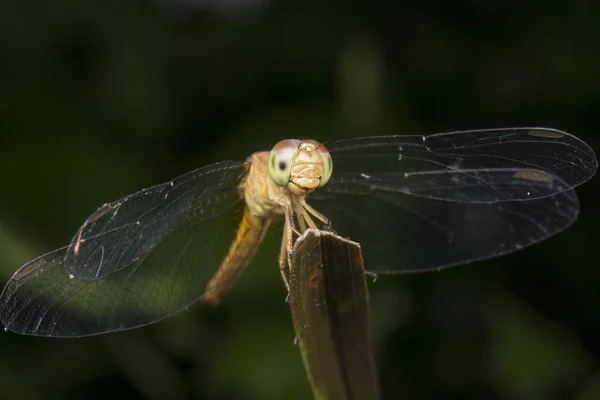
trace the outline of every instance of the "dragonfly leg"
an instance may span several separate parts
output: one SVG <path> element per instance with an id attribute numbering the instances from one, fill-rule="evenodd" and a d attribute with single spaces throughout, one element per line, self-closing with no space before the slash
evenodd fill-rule
<path id="1" fill-rule="evenodd" d="M 328 218 L 309 205 L 304 198 L 301 198 L 301 203 L 305 210 L 312 215 L 324 223 L 326 228 L 328 229 L 331 225 L 331 223 Z"/>
<path id="2" fill-rule="evenodd" d="M 286 267 L 290 260 L 289 259 L 289 255 L 287 252 L 286 245 L 285 247 L 285 242 L 282 242 L 282 251 L 280 255 L 280 261 L 279 263 L 281 276 L 289 295 L 290 290 L 290 286 L 288 277 Z"/>
<path id="3" fill-rule="evenodd" d="M 290 292 L 289 280 L 287 275 L 286 266 L 289 266 L 291 270 L 291 253 L 293 249 L 293 234 L 295 230 L 293 224 L 293 213 L 291 207 L 287 207 L 285 211 L 285 221 L 284 225 L 282 241 L 281 245 L 279 261 L 280 272 L 288 293 Z"/>
<path id="4" fill-rule="evenodd" d="M 305 215 L 305 213 L 304 209 L 300 206 L 298 206 L 295 211 L 300 227 L 300 232 L 305 232 L 307 229 L 307 221 L 308 225 L 312 228 L 311 224 L 306 219 L 304 213 Z"/>
<path id="5" fill-rule="evenodd" d="M 284 212 L 285 216 L 286 224 L 289 224 L 289 229 L 295 233 L 300 237 L 301 233 L 297 228 L 294 221 L 293 214 L 294 214 L 293 210 L 291 206 L 287 206 Z"/>
<path id="6" fill-rule="evenodd" d="M 313 229 L 317 230 L 318 228 L 308 213 L 304 208 L 300 207 L 298 212 L 299 214 L 299 220 L 301 219 L 305 221 L 311 229 Z"/>
<path id="7" fill-rule="evenodd" d="M 292 202 L 294 209 L 296 215 L 302 232 L 303 233 L 309 228 L 317 230 L 318 228 L 307 211 L 306 208 L 306 204 L 303 198 Z"/>

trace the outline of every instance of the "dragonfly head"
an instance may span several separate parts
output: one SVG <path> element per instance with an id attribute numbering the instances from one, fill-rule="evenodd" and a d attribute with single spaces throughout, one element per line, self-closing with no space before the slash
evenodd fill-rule
<path id="1" fill-rule="evenodd" d="M 306 195 L 327 182 L 331 176 L 333 166 L 331 157 L 325 146 L 318 142 L 313 140 L 303 140 L 287 139 L 281 141 L 274 146 L 269 156 L 268 167 L 269 174 L 272 180 L 278 185 L 286 188 L 296 195 Z"/>

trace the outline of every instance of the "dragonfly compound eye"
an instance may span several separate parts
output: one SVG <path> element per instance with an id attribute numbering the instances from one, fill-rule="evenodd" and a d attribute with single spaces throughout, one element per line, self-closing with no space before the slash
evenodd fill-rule
<path id="1" fill-rule="evenodd" d="M 319 187 L 324 186 L 329 180 L 332 174 L 333 170 L 333 165 L 332 158 L 327 148 L 321 143 L 315 140 L 305 140 L 304 143 L 312 143 L 317 150 L 320 154 L 322 159 L 322 169 L 323 173 L 320 180 Z"/>
<path id="2" fill-rule="evenodd" d="M 317 147 L 322 157 L 323 161 L 323 175 L 320 182 L 320 187 L 326 184 L 329 180 L 332 174 L 333 170 L 333 163 L 332 158 L 329 152 L 325 146 L 321 144 Z"/>
<path id="3" fill-rule="evenodd" d="M 271 151 L 268 163 L 268 170 L 270 178 L 279 186 L 286 186 L 290 180 L 293 157 L 298 148 L 299 142 L 293 139 L 285 139 L 276 144 Z"/>

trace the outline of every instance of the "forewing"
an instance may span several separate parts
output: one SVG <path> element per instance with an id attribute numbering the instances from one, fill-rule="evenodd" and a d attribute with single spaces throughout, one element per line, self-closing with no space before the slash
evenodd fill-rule
<path id="1" fill-rule="evenodd" d="M 194 170 L 171 181 L 145 189 L 103 206 L 91 215 L 80 228 L 65 251 L 64 260 L 64 268 L 67 273 L 78 279 L 99 279 L 127 267 L 149 251 L 171 232 L 192 212 L 199 215 L 205 211 L 209 213 L 215 202 L 226 201 L 235 197 L 235 192 L 242 170 L 241 162 L 225 161 Z"/>
<path id="2" fill-rule="evenodd" d="M 491 130 L 454 132 L 425 136 L 394 136 L 372 137 L 335 141 L 327 144 L 334 162 L 334 173 L 331 181 L 322 189 L 340 184 L 361 186 L 364 192 L 375 191 L 397 192 L 425 198 L 470 203 L 485 203 L 532 199 L 550 196 L 570 189 L 584 182 L 594 174 L 597 168 L 597 160 L 591 148 L 581 140 L 565 132 L 543 128 L 519 128 Z"/>

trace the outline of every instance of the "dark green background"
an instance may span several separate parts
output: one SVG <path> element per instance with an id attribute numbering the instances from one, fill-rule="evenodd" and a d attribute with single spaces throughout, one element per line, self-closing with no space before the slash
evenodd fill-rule
<path id="1" fill-rule="evenodd" d="M 587 2 L 513 1 L 506 0 L 408 3 L 396 1 L 326 1 L 210 0 L 4 1 L 0 7 L 0 274 L 3 281 L 28 259 L 67 243 L 84 219 L 101 204 L 221 159 L 243 159 L 252 151 L 267 149 L 285 137 L 311 137 L 318 140 L 348 136 L 413 133 L 424 134 L 463 129 L 520 126 L 548 126 L 572 132 L 600 150 L 599 122 L 600 90 L 600 8 L 584 8 Z M 376 353 L 385 399 L 600 399 L 600 271 L 598 264 L 599 183 L 596 178 L 579 189 L 582 217 L 569 231 L 518 254 L 435 273 L 382 279 L 371 285 Z M 212 309 L 199 304 L 159 324 L 125 333 L 73 340 L 31 338 L 10 333 L 0 334 L 0 399 L 202 398 L 215 399 L 306 399 L 312 397 L 294 339 L 291 319 L 277 268 L 278 242 L 268 239 L 250 268 L 222 306 Z"/>

